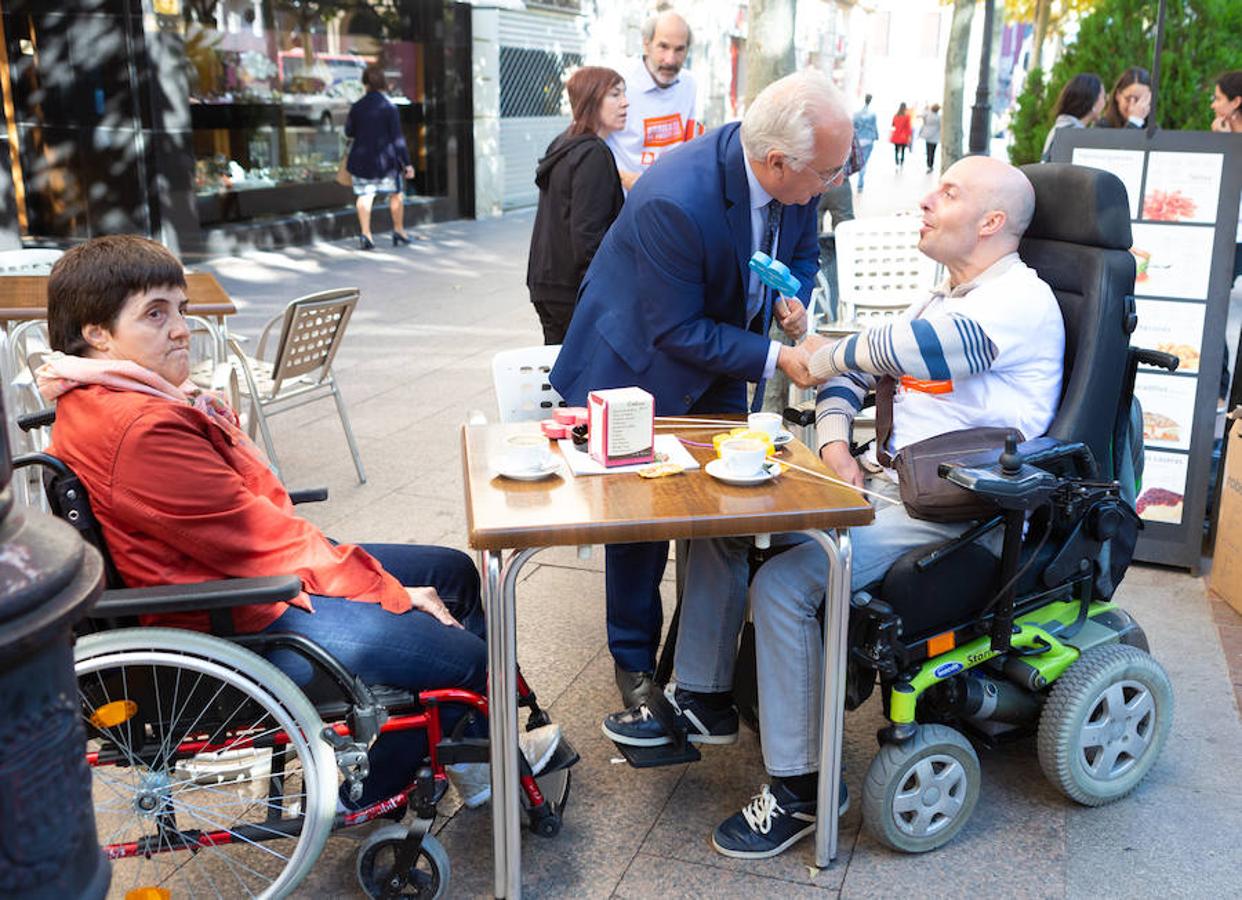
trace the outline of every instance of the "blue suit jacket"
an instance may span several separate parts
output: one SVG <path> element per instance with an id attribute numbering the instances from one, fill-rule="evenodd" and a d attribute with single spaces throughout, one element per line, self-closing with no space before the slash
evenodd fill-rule
<path id="1" fill-rule="evenodd" d="M 745 330 L 745 300 L 752 247 L 749 190 L 737 123 L 724 126 L 664 155 L 639 179 L 592 261 L 581 285 L 570 328 L 550 377 L 551 383 L 572 405 L 583 405 L 590 390 L 637 385 L 655 395 L 657 415 L 684 414 L 720 379 L 735 379 L 738 386 L 761 379 L 768 352 L 771 309 L 763 309 L 763 334 Z M 807 304 L 818 262 L 814 199 L 806 205 L 783 208 L 776 257 L 787 264 L 803 285 L 798 297 Z M 744 409 L 744 393 L 740 393 L 736 409 Z"/>

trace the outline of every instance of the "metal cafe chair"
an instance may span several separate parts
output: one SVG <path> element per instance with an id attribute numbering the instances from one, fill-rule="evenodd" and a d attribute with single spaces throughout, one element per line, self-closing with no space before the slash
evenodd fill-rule
<path id="1" fill-rule="evenodd" d="M 255 357 L 247 355 L 235 338 L 228 338 L 228 345 L 241 378 L 240 388 L 244 403 L 249 400 L 249 433 L 253 439 L 257 426 L 269 458 L 278 475 L 280 470 L 268 422 L 269 417 L 330 396 L 334 399 L 360 484 L 366 482 L 366 475 L 344 402 L 331 367 L 360 294 L 358 288 L 344 288 L 315 293 L 291 301 L 282 313 L 272 318 L 263 328 Z M 266 358 L 267 340 L 279 323 L 279 329 L 271 359 Z"/>

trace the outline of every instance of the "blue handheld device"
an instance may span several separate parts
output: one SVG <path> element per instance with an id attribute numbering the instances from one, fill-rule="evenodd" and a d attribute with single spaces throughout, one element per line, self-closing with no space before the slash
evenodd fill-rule
<path id="1" fill-rule="evenodd" d="M 749 268 L 757 274 L 762 282 L 785 297 L 795 297 L 800 288 L 801 284 L 798 278 L 794 276 L 785 264 L 760 251 L 756 251 L 749 260 Z"/>

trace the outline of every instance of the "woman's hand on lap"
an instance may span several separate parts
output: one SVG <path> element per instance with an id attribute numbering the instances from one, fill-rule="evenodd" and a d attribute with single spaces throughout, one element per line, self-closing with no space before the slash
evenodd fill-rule
<path id="1" fill-rule="evenodd" d="M 405 587 L 415 609 L 429 613 L 442 623 L 451 627 L 463 628 L 462 624 L 456 620 L 449 611 L 434 587 Z"/>

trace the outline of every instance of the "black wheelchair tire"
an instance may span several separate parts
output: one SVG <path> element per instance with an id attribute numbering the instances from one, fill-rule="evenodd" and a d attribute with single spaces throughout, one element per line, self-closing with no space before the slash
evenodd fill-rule
<path id="1" fill-rule="evenodd" d="M 409 829 L 401 825 L 388 825 L 376 830 L 365 839 L 358 851 L 355 863 L 355 873 L 359 886 L 369 898 L 379 898 L 383 894 L 387 872 L 377 870 L 380 854 L 395 850 L 406 838 Z M 448 894 L 451 875 L 451 865 L 446 851 L 436 838 L 428 834 L 423 837 L 415 867 L 424 861 L 429 869 L 430 884 L 426 885 L 427 891 L 420 891 L 417 886 L 407 886 L 399 896 L 421 897 L 425 900 L 439 900 Z"/>

